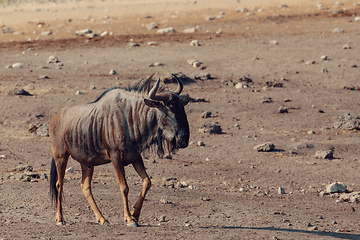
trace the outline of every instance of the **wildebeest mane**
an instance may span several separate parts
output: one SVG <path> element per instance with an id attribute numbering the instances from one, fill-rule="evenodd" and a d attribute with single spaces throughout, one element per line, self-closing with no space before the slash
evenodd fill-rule
<path id="1" fill-rule="evenodd" d="M 128 85 L 128 87 L 122 87 L 124 88 L 118 87 L 111 87 L 102 93 L 95 101 L 89 103 L 93 103 L 97 102 L 107 93 L 115 89 L 122 89 L 128 92 L 136 92 L 145 94 L 149 94 L 150 91 L 153 86 L 151 83 L 151 77 L 149 80 L 149 78 L 145 81 L 143 83 L 144 78 L 142 78 L 136 84 L 132 85 Z M 160 86 L 157 92 L 164 92 L 164 86 Z"/>
<path id="2" fill-rule="evenodd" d="M 123 90 L 125 90 L 129 92 L 137 92 L 147 94 L 149 94 L 150 91 L 153 86 L 151 83 L 151 78 L 149 78 L 145 81 L 143 83 L 144 78 L 142 78 L 139 82 L 132 86 L 129 85 L 128 87 Z M 161 85 L 157 91 L 158 92 L 162 92 L 164 91 L 164 87 L 162 86 Z"/>
<path id="3" fill-rule="evenodd" d="M 99 101 L 105 94 L 115 89 L 120 89 L 120 87 L 112 87 L 110 88 L 105 91 L 95 100 L 89 103 L 95 103 Z"/>

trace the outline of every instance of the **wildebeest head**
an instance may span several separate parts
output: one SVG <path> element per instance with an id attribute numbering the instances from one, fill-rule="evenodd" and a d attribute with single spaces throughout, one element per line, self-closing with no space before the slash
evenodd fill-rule
<path id="1" fill-rule="evenodd" d="M 178 83 L 178 87 L 176 91 L 163 92 L 157 93 L 159 87 L 160 81 L 160 77 L 157 81 L 153 88 L 149 92 L 149 99 L 144 99 L 146 105 L 150 107 L 154 107 L 160 110 L 161 116 L 157 123 L 159 128 L 162 132 L 162 135 L 168 143 L 171 151 L 177 148 L 187 148 L 189 141 L 189 126 L 187 118 L 185 111 L 184 106 L 188 104 L 189 100 L 189 95 L 179 95 L 182 91 L 183 87 L 182 81 L 173 74 L 171 75 L 176 79 Z"/>

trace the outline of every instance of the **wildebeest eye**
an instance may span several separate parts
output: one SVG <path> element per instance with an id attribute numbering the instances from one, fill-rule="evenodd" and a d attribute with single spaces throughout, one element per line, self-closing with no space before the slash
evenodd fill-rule
<path id="1" fill-rule="evenodd" d="M 176 104 L 170 103 L 168 104 L 167 105 L 170 110 L 174 110 L 176 106 L 174 105 Z"/>
<path id="2" fill-rule="evenodd" d="M 174 100 L 170 100 L 170 101 L 166 103 L 167 108 L 168 108 L 172 111 L 174 111 L 176 108 L 176 102 Z"/>

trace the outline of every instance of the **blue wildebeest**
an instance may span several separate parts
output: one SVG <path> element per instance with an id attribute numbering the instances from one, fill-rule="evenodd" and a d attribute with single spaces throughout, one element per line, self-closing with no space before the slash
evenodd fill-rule
<path id="1" fill-rule="evenodd" d="M 69 156 L 80 163 L 82 171 L 81 188 L 93 211 L 97 220 L 101 225 L 108 222 L 98 209 L 91 192 L 91 182 L 94 166 L 112 163 L 115 169 L 123 199 L 124 209 L 124 219 L 129 226 L 138 226 L 138 221 L 145 196 L 151 185 L 151 181 L 146 172 L 141 155 L 142 151 L 152 147 L 157 148 L 157 153 L 161 156 L 164 152 L 164 145 L 170 151 L 180 148 L 187 148 L 189 139 L 189 126 L 184 107 L 189 101 L 188 95 L 180 95 L 184 84 L 173 74 L 178 84 L 177 91 L 165 91 L 163 87 L 159 87 L 160 77 L 153 87 L 151 81 L 153 75 L 146 80 L 126 89 L 118 88 L 111 88 L 106 91 L 95 101 L 87 104 L 65 107 L 53 118 L 50 124 L 50 138 L 53 157 L 51 166 L 50 191 L 53 202 L 57 204 L 56 220 L 59 225 L 65 224 L 62 209 L 62 199 L 64 175 Z M 128 195 L 129 189 L 126 181 L 124 167 L 132 163 L 132 165 L 143 181 L 143 187 L 140 195 L 134 206 L 133 212 L 129 210 Z"/>

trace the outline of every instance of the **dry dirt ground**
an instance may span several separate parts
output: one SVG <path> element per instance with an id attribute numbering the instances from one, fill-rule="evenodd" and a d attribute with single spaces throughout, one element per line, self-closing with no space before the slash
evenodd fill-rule
<path id="1" fill-rule="evenodd" d="M 359 131 L 340 130 L 332 127 L 339 117 L 347 113 L 359 117 L 360 91 L 344 89 L 346 85 L 359 86 L 360 48 L 360 22 L 355 20 L 360 14 L 360 6 L 354 1 L 324 1 L 322 9 L 312 1 L 285 1 L 287 6 L 280 6 L 280 1 L 163 1 L 110 1 L 106 0 L 53 3 L 34 3 L 6 6 L 0 9 L 0 24 L 10 28 L 17 33 L 0 33 L 0 238 L 13 239 L 271 239 L 360 239 L 360 209 L 359 204 L 339 201 L 339 194 L 321 195 L 327 184 L 339 181 L 346 184 L 348 191 L 360 191 L 359 160 Z M 161 159 L 152 154 L 144 161 L 154 184 L 146 198 L 138 228 L 127 227 L 123 222 L 123 207 L 119 187 L 111 164 L 96 167 L 93 182 L 93 193 L 100 208 L 111 224 L 104 226 L 96 225 L 94 216 L 80 188 L 80 165 L 71 158 L 68 165 L 75 170 L 66 174 L 64 212 L 67 225 L 55 226 L 55 210 L 49 199 L 49 180 L 33 179 L 29 182 L 15 179 L 10 176 L 24 174 L 18 166 L 32 166 L 34 173 L 49 175 L 51 155 L 49 139 L 29 132 L 29 125 L 47 125 L 60 108 L 68 105 L 93 101 L 110 86 L 127 86 L 153 73 L 158 77 L 180 72 L 191 78 L 183 89 L 195 100 L 186 107 L 191 130 L 191 143 L 188 148 L 180 150 L 169 159 Z M 130 191 L 130 202 L 134 202 L 141 189 L 141 181 L 132 168 L 126 167 Z M 198 130 L 207 123 L 221 125 L 222 134 L 207 134 Z M 157 35 L 157 29 L 147 30 L 146 23 L 157 22 L 158 28 L 173 27 L 175 32 Z M 75 31 L 88 28 L 97 33 L 109 32 L 104 36 L 88 37 L 75 35 Z M 257 152 L 253 146 L 271 141 L 276 147 L 273 152 Z M 314 157 L 316 151 L 333 149 L 334 159 L 318 159 Z M 246 78 L 253 80 L 244 88 L 236 89 L 233 85 Z M 27 90 L 32 96 L 14 95 L 14 88 Z M 203 63 L 196 69 L 187 63 L 190 58 Z M 47 62 L 51 55 L 56 56 L 61 64 Z M 183 33 L 184 29 L 198 26 L 194 33 Z M 15 63 L 21 63 L 23 68 L 6 68 Z M 210 118 L 201 118 L 202 112 L 212 112 Z M 277 113 L 281 105 L 288 109 L 287 113 Z M 251 13 L 236 11 L 239 7 L 246 7 Z M 191 40 L 198 40 L 201 46 L 190 46 Z M 127 47 L 130 41 L 138 43 L 139 47 Z M 278 192 L 279 186 L 285 190 L 284 195 Z M 171 89 L 176 86 L 170 83 L 165 86 Z M 118 74 L 108 74 L 113 68 Z M 147 45 L 152 40 L 158 45 Z M 197 146 L 201 140 L 206 146 Z M 51 35 L 41 34 L 51 30 Z M 344 49 L 346 43 L 352 48 Z M 76 95 L 77 90 L 84 94 Z"/>

